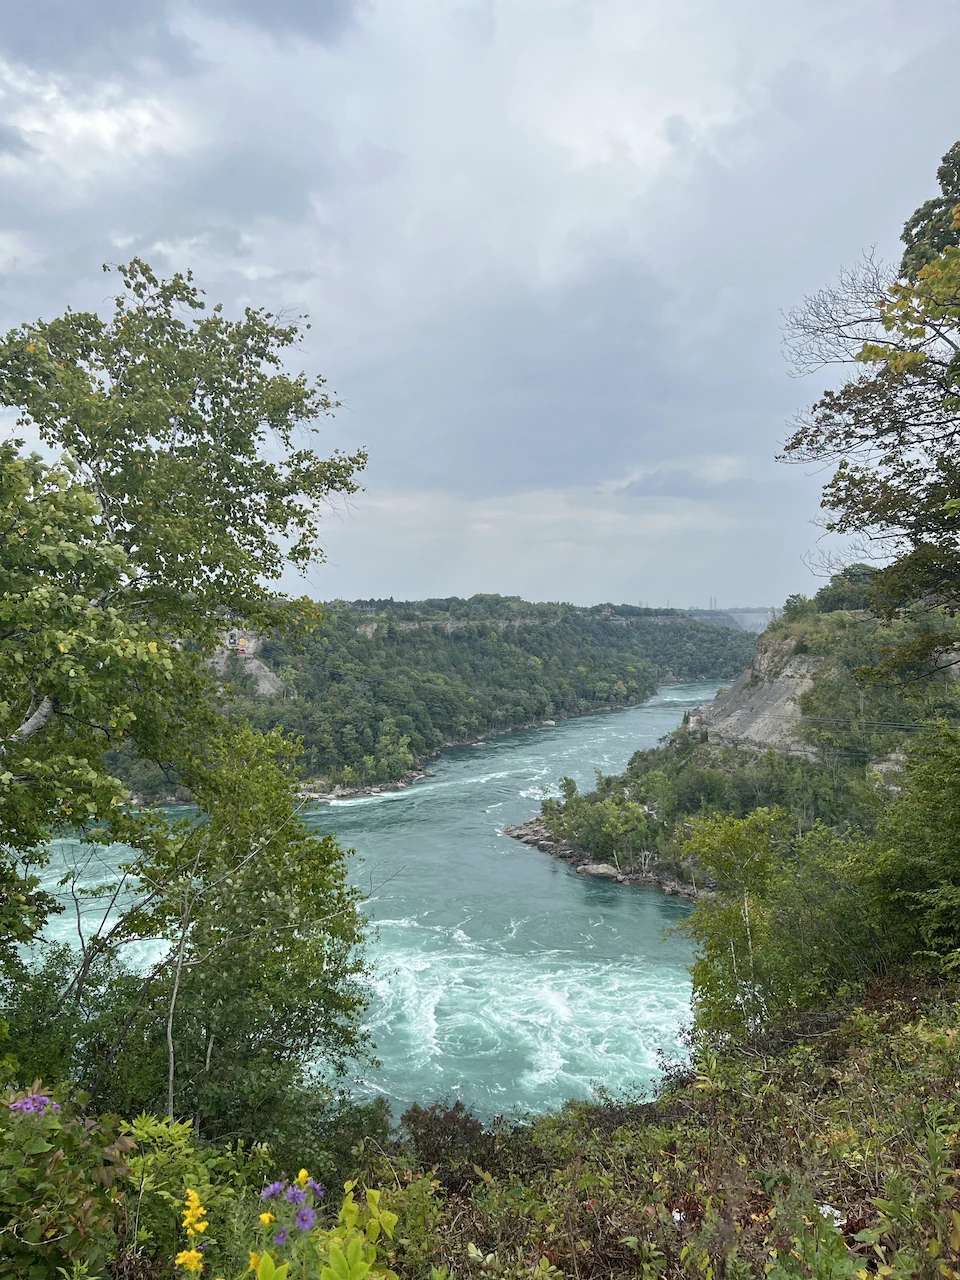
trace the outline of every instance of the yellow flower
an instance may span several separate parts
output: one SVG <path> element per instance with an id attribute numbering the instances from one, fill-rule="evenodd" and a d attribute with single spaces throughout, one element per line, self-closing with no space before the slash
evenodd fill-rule
<path id="1" fill-rule="evenodd" d="M 260 1256 L 258 1253 L 251 1251 L 249 1257 L 249 1271 L 254 1272 L 258 1270 L 260 1263 Z"/>
<path id="2" fill-rule="evenodd" d="M 187 1271 L 191 1273 L 197 1273 L 201 1272 L 203 1265 L 203 1258 L 201 1253 L 194 1249 L 183 1251 L 176 1256 L 175 1260 L 175 1264 L 182 1267 Z"/>
<path id="3" fill-rule="evenodd" d="M 185 1208 L 183 1212 L 182 1223 L 190 1238 L 203 1233 L 209 1225 L 205 1219 L 206 1211 L 201 1202 L 197 1191 L 191 1188 L 186 1191 L 185 1198 Z"/>
<path id="4" fill-rule="evenodd" d="M 309 1179 L 308 1171 L 304 1168 L 302 1168 L 297 1176 L 296 1181 L 301 1187 L 305 1187 Z"/>
<path id="5" fill-rule="evenodd" d="M 259 1220 L 264 1227 L 268 1226 L 275 1220 L 275 1216 L 269 1212 L 264 1212 L 259 1215 Z"/>

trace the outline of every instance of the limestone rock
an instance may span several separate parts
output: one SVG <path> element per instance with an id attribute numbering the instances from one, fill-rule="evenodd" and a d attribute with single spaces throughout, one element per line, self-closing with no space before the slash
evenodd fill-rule
<path id="1" fill-rule="evenodd" d="M 581 864 L 577 868 L 577 874 L 621 882 L 623 877 L 619 870 L 611 864 L 586 862 Z"/>

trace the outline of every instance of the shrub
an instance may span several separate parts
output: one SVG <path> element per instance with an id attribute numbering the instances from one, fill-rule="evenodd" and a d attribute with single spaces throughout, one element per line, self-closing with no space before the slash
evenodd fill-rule
<path id="1" fill-rule="evenodd" d="M 15 1277 L 19 1280 L 58 1280 L 60 1268 L 86 1265 L 94 1275 L 115 1249 L 115 1183 L 129 1171 L 124 1160 L 135 1144 L 131 1136 L 122 1133 L 116 1117 L 83 1118 L 66 1104 L 45 1093 L 39 1080 L 29 1090 L 9 1095 L 0 1108 L 0 1208 L 6 1221 L 0 1253 L 0 1277 Z"/>

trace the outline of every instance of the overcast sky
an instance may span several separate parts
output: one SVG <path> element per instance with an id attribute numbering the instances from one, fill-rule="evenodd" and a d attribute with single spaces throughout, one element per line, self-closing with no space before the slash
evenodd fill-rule
<path id="1" fill-rule="evenodd" d="M 960 134 L 960 7 L 955 0 L 274 0 L 32 0 L 28 6 L 0 0 L 0 325 L 105 301 L 109 288 L 98 268 L 140 254 L 163 272 L 192 266 L 211 298 L 309 310 L 314 320 L 302 358 L 343 401 L 328 443 L 370 448 L 364 493 L 327 523 L 328 564 L 312 572 L 304 589 L 321 598 L 511 592 L 538 599 L 763 605 L 820 585 L 803 561 L 816 547 L 819 478 L 772 461 L 792 413 L 817 396 L 824 379 L 792 380 L 780 349 L 780 314 L 871 245 L 895 259 L 903 219 L 934 190 L 936 162 Z"/>

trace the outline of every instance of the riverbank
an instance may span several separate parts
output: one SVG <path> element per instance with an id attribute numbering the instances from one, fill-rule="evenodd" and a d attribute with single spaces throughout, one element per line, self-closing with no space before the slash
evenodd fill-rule
<path id="1" fill-rule="evenodd" d="M 349 787 L 338 784 L 332 785 L 329 779 L 319 779 L 301 784 L 298 792 L 298 798 L 319 803 L 329 803 L 335 800 L 355 798 L 405 790 L 416 782 L 435 777 L 435 772 L 421 767 L 404 775 L 399 779 L 381 783 Z M 556 718 L 526 722 L 500 729 L 494 729 L 469 740 L 447 739 L 426 758 L 434 761 L 444 750 L 457 747 L 480 747 L 490 741 L 523 731 L 541 728 L 553 728 L 562 723 L 608 712 L 627 710 L 643 705 L 656 695 L 656 691 L 640 702 L 627 702 L 593 707 L 588 711 Z"/>
<path id="2" fill-rule="evenodd" d="M 687 883 L 654 869 L 645 873 L 622 870 L 613 864 L 593 861 L 582 851 L 555 837 L 542 817 L 534 817 L 523 823 L 507 826 L 502 833 L 524 844 L 534 847 L 576 867 L 577 874 L 626 885 L 657 888 L 669 896 L 680 896 L 692 901 L 713 896 L 710 888 Z"/>

